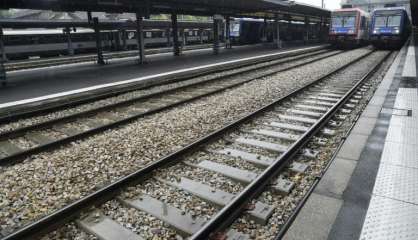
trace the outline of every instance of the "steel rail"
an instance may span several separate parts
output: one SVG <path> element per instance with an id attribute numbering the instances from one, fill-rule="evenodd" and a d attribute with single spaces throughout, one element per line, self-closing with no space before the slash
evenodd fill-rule
<path id="1" fill-rule="evenodd" d="M 163 167 L 178 162 L 184 154 L 188 154 L 205 144 L 220 137 L 227 132 L 237 128 L 240 125 L 251 120 L 255 117 L 274 107 L 278 104 L 288 100 L 314 85 L 347 68 L 356 62 L 371 55 L 373 51 L 363 55 L 310 83 L 306 84 L 300 88 L 293 91 L 285 96 L 281 97 L 266 105 L 243 117 L 226 125 L 219 129 L 204 136 L 182 148 L 114 182 L 46 216 L 34 222 L 23 227 L 1 239 L 2 240 L 17 240 L 38 238 L 45 234 L 54 230 L 71 220 L 77 217 L 82 211 L 94 206 L 99 205 L 111 199 L 119 193 L 124 188 L 139 182 L 144 179 L 155 171 Z"/>
<path id="2" fill-rule="evenodd" d="M 24 160 L 25 157 L 48 150 L 51 150 L 59 146 L 97 134 L 110 129 L 118 127 L 149 115 L 158 113 L 186 103 L 224 91 L 236 87 L 263 77 L 273 75 L 279 72 L 287 71 L 295 68 L 310 64 L 342 53 L 343 52 L 329 55 L 292 66 L 290 66 L 273 73 L 262 74 L 253 78 L 212 91 L 164 106 L 156 108 L 119 120 L 69 136 L 50 142 L 43 144 L 0 158 L 0 166 L 6 166 L 16 164 Z M 75 119 L 95 114 L 99 112 L 130 104 L 134 102 L 160 96 L 165 93 L 166 94 L 187 88 L 196 86 L 213 81 L 220 81 L 217 77 L 216 80 L 209 80 L 163 91 L 146 95 L 136 98 L 86 111 L 67 116 L 20 128 L 8 132 L 0 133 L 0 140 L 4 140 L 13 137 L 23 135 L 27 132 L 37 130 L 41 130 L 55 124 L 68 122 Z M 294 61 L 293 59 L 278 64 L 283 64 Z M 298 58 L 299 60 L 304 58 L 306 56 Z"/>
<path id="3" fill-rule="evenodd" d="M 352 123 L 342 139 L 342 140 L 338 145 L 324 169 L 315 179 L 312 185 L 308 191 L 298 204 L 295 210 L 289 217 L 282 227 L 277 235 L 274 240 L 281 240 L 285 235 L 291 226 L 311 195 L 320 181 L 324 176 L 332 164 L 335 160 L 340 150 L 346 141 L 346 140 L 354 128 L 360 117 L 363 111 L 362 111 L 357 114 L 354 122 Z M 389 53 L 389 54 L 384 61 L 379 63 L 373 70 L 375 70 L 370 74 L 375 74 L 382 66 L 383 62 L 388 60 L 388 59 L 393 52 Z"/>
<path id="4" fill-rule="evenodd" d="M 279 56 L 275 56 L 259 59 L 252 60 L 244 63 L 233 64 L 224 66 L 220 66 L 216 68 L 204 69 L 198 72 L 185 73 L 185 75 L 175 76 L 170 76 L 166 79 L 162 77 L 162 81 L 154 82 L 146 86 L 139 86 L 136 84 L 128 84 L 118 88 L 110 88 L 106 89 L 102 92 L 96 93 L 92 96 L 90 94 L 79 97 L 80 99 L 63 100 L 58 103 L 44 103 L 41 107 L 26 109 L 19 109 L 19 112 L 13 112 L 16 110 L 7 110 L 1 113 L 0 114 L 0 123 L 7 123 L 18 120 L 18 119 L 31 117 L 49 113 L 55 111 L 65 110 L 67 108 L 73 107 L 113 97 L 138 90 L 145 90 L 153 87 L 162 86 L 167 84 L 185 81 L 194 78 L 201 77 L 206 75 L 250 66 L 255 64 L 259 64 L 271 61 L 274 61 L 282 59 L 312 53 L 324 51 L 324 47 L 320 49 L 309 49 L 305 51 L 285 53 Z M 230 76 L 227 75 L 223 77 Z"/>
<path id="5" fill-rule="evenodd" d="M 328 123 L 338 110 L 340 110 L 349 99 L 355 94 L 357 89 L 367 80 L 368 80 L 381 65 L 389 57 L 390 53 L 387 54 L 374 68 L 363 76 L 346 94 L 313 125 L 295 142 L 290 146 L 288 150 L 275 160 L 272 164 L 241 192 L 227 205 L 212 218 L 208 221 L 209 222 L 190 238 L 192 240 L 206 240 L 211 238 L 214 234 L 223 230 L 235 221 L 246 209 L 248 203 L 262 193 L 266 187 L 300 151 L 306 144 L 310 142 L 315 135 Z"/>

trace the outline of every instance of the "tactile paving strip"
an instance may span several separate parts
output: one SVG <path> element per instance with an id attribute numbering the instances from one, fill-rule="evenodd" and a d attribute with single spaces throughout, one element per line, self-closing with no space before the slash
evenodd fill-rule
<path id="1" fill-rule="evenodd" d="M 378 196 L 373 196 L 367 213 L 360 238 L 362 240 L 418 240 L 418 233 L 417 229 L 418 225 L 418 206 L 411 204 Z"/>
<path id="2" fill-rule="evenodd" d="M 411 128 L 405 127 L 405 126 L 402 121 L 400 125 L 393 125 L 391 124 L 388 130 L 386 141 L 401 143 L 410 144 L 418 144 L 418 128 Z M 418 120 L 416 124 L 418 125 Z"/>
<path id="3" fill-rule="evenodd" d="M 395 103 L 394 108 L 398 108 L 405 109 L 405 108 L 410 109 L 417 111 L 418 111 L 418 89 L 414 88 L 399 88 L 397 96 Z"/>
<path id="4" fill-rule="evenodd" d="M 418 169 L 404 167 L 382 163 L 381 163 L 376 179 L 373 194 L 415 204 L 418 204 Z"/>
<path id="5" fill-rule="evenodd" d="M 407 167 L 413 168 L 417 168 L 418 170 L 418 145 L 414 145 L 402 144 L 391 142 L 386 142 L 384 148 L 381 159 L 382 164 L 383 163 L 402 166 Z"/>

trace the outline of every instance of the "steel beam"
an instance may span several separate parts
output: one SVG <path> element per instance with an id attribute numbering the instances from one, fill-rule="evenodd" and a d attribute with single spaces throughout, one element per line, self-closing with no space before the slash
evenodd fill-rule
<path id="1" fill-rule="evenodd" d="M 181 50 L 180 45 L 178 39 L 178 25 L 177 14 L 173 13 L 174 14 L 171 14 L 172 29 L 173 39 L 173 48 L 174 56 L 180 56 L 181 54 Z"/>
<path id="2" fill-rule="evenodd" d="M 145 46 L 144 42 L 143 25 L 143 17 L 140 13 L 136 13 L 136 23 L 137 39 L 139 55 L 139 63 L 141 64 L 145 63 Z"/>

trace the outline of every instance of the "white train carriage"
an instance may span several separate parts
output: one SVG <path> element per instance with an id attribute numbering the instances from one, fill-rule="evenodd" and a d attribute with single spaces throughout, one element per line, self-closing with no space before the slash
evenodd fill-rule
<path id="1" fill-rule="evenodd" d="M 71 42 L 63 30 L 57 29 L 26 29 L 22 30 L 10 29 L 4 29 L 4 50 L 8 60 L 23 59 L 36 56 L 39 57 L 47 57 L 63 55 L 95 52 L 96 46 L 96 41 L 94 31 L 90 29 L 79 28 L 70 34 Z M 110 31 L 101 31 L 102 48 L 106 51 L 133 50 L 137 48 L 136 31 L 132 30 L 120 31 L 116 30 Z M 169 38 L 167 30 L 155 29 L 148 29 L 144 31 L 144 39 L 145 47 L 165 47 L 170 45 L 173 41 L 172 32 Z M 184 34 L 180 32 L 179 37 L 179 41 L 184 44 L 195 44 L 208 42 L 210 39 L 211 29 L 204 29 L 201 34 L 198 29 L 184 29 Z M 185 35 L 185 41 L 182 40 Z"/>

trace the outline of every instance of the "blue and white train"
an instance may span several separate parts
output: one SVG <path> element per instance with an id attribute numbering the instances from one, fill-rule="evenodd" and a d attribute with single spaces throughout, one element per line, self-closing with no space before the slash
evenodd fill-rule
<path id="1" fill-rule="evenodd" d="M 397 7 L 395 8 L 388 8 L 376 9 L 373 11 L 371 24 L 370 29 L 370 40 L 373 45 L 377 48 L 383 49 L 392 48 L 400 48 L 405 42 L 408 38 L 411 30 L 411 26 L 409 18 L 407 12 L 404 8 Z"/>

